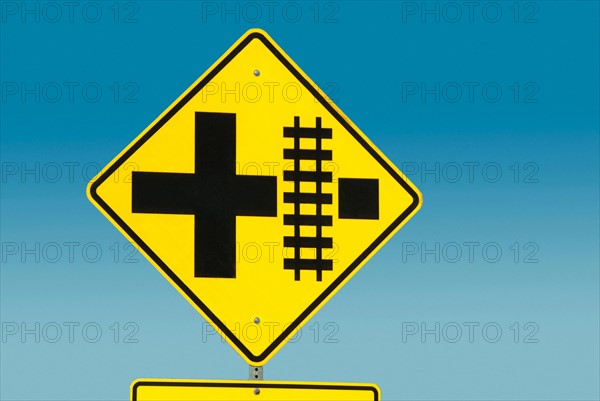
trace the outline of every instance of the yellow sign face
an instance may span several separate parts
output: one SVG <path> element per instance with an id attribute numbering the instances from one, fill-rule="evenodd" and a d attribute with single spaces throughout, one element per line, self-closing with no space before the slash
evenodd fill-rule
<path id="1" fill-rule="evenodd" d="M 286 382 L 260 381 L 209 381 L 138 379 L 131 385 L 131 401 L 288 401 L 380 401 L 380 390 L 375 384 Z"/>
<path id="2" fill-rule="evenodd" d="M 264 31 L 250 30 L 243 37 L 105 168 L 88 186 L 88 197 L 121 232 L 135 243 L 146 257 L 251 365 L 262 365 L 356 273 L 362 266 L 420 207 L 421 197 L 417 189 L 317 87 Z"/>

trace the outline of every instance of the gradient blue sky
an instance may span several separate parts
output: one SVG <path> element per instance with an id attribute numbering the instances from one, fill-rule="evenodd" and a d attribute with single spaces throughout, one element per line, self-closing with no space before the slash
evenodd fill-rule
<path id="1" fill-rule="evenodd" d="M 279 2 L 270 22 L 267 8 L 260 2 L 262 15 L 255 23 L 252 4 L 229 2 L 227 8 L 239 7 L 241 15 L 222 14 L 222 2 L 82 2 L 70 15 L 63 5 L 60 18 L 48 2 L 1 2 L 1 227 L 2 257 L 0 307 L 2 326 L 0 389 L 1 400 L 127 400 L 130 382 L 139 377 L 246 379 L 248 367 L 226 343 L 207 333 L 204 321 L 140 254 L 129 264 L 125 238 L 86 200 L 85 187 L 95 168 L 106 164 L 176 98 L 248 28 L 264 28 L 313 80 L 322 85 L 339 106 L 423 192 L 424 208 L 305 326 L 300 340 L 283 348 L 264 369 L 268 380 L 375 382 L 387 400 L 599 400 L 599 9 L 597 1 L 482 2 L 473 10 L 435 2 Z M 438 322 L 440 338 L 407 334 L 408 329 L 435 328 Z M 35 332 L 36 321 L 40 324 L 40 342 L 33 335 L 9 334 L 23 324 Z M 62 326 L 62 338 L 52 344 L 55 325 Z M 103 93 L 95 103 L 88 99 L 98 85 Z M 71 343 L 68 337 L 68 322 L 78 323 Z M 103 334 L 95 344 L 88 340 L 98 326 Z M 439 100 L 423 91 L 440 85 Z M 78 243 L 71 260 L 64 243 Z M 503 330 L 496 343 L 489 340 L 497 326 Z M 468 337 L 467 324 L 476 324 L 472 343 Z M 453 343 L 456 325 L 463 328 L 462 337 Z M 137 328 L 134 344 L 123 337 Z M 502 97 L 492 102 L 494 88 L 501 88 Z M 56 85 L 63 88 L 62 97 L 54 102 Z M 471 260 L 466 243 L 477 243 Z M 454 102 L 457 87 L 463 88 L 462 98 Z M 474 85 L 473 99 L 468 98 L 467 85 Z M 103 255 L 93 262 L 98 247 Z M 70 100 L 67 85 L 75 88 Z M 116 321 L 121 336 L 115 340 Z M 424 168 L 438 173 L 421 174 Z"/>

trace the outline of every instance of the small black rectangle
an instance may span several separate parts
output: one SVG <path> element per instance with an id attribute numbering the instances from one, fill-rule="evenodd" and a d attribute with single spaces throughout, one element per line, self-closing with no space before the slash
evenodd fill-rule
<path id="1" fill-rule="evenodd" d="M 315 237 L 284 237 L 284 247 L 288 247 L 293 248 L 297 247 L 302 248 L 333 248 L 333 243 L 332 238 L 328 237 L 323 237 L 319 238 Z"/>
<path id="2" fill-rule="evenodd" d="M 324 171 L 320 172 L 310 171 L 284 171 L 284 181 L 289 181 L 318 182 L 332 182 L 332 172 L 328 172 Z"/>
<path id="3" fill-rule="evenodd" d="M 328 216 L 306 215 L 289 215 L 285 214 L 284 217 L 284 225 L 324 226 L 332 226 L 332 216 Z"/>
<path id="4" fill-rule="evenodd" d="M 302 149 L 284 149 L 284 159 L 295 160 L 295 159 L 304 160 L 325 160 L 327 161 L 332 160 L 332 150 Z"/>
<path id="5" fill-rule="evenodd" d="M 348 219 L 379 219 L 379 200 L 378 179 L 357 179 L 341 178 L 338 180 L 339 200 L 339 218 Z"/>
<path id="6" fill-rule="evenodd" d="M 284 127 L 284 137 L 289 138 L 311 138 L 332 139 L 332 128 L 317 128 L 295 127 Z"/>
<path id="7" fill-rule="evenodd" d="M 333 261 L 329 259 L 320 259 L 322 260 L 314 259 L 284 259 L 284 269 L 297 270 L 306 270 L 327 271 L 331 271 L 333 268 Z"/>
<path id="8" fill-rule="evenodd" d="M 302 193 L 284 192 L 284 203 L 290 203 L 313 204 L 332 204 L 332 195 L 323 193 L 319 194 L 313 193 Z"/>

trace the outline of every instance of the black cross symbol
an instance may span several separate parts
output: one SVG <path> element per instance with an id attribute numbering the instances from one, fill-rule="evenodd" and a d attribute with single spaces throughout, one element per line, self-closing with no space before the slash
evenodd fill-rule
<path id="1" fill-rule="evenodd" d="M 236 175 L 236 115 L 228 113 L 195 112 L 195 173 L 177 173 L 133 172 L 132 183 L 132 213 L 183 214 L 194 215 L 195 235 L 194 243 L 195 277 L 228 278 L 236 278 L 235 248 L 236 244 L 236 216 L 254 216 L 277 217 L 277 179 L 273 176 L 246 176 Z"/>

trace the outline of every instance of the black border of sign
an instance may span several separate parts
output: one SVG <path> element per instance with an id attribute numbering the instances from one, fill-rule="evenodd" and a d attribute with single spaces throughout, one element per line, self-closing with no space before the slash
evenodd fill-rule
<path id="1" fill-rule="evenodd" d="M 184 97 L 175 105 L 142 137 L 129 148 L 116 162 L 103 172 L 90 188 L 90 193 L 92 197 L 110 216 L 177 285 L 238 348 L 250 361 L 261 362 L 301 324 L 309 314 L 313 312 L 344 280 L 350 274 L 391 234 L 418 206 L 420 202 L 419 196 L 406 182 L 332 106 L 304 77 L 272 43 L 261 32 L 252 32 L 237 46 Z M 409 207 L 401 213 L 397 219 L 363 252 L 359 256 L 315 301 L 311 303 L 301 315 L 296 319 L 258 356 L 251 353 L 217 317 L 173 272 L 125 222 L 101 199 L 97 192 L 98 187 L 171 118 L 230 62 L 234 57 L 254 39 L 260 40 L 337 120 L 381 165 L 411 196 L 413 201 Z"/>
<path id="2" fill-rule="evenodd" d="M 374 401 L 380 401 L 380 395 L 377 387 L 366 385 L 321 384 L 285 383 L 267 383 L 259 381 L 239 383 L 215 382 L 193 382 L 145 381 L 138 381 L 132 386 L 131 401 L 137 401 L 137 390 L 139 386 L 182 387 L 204 387 L 227 388 L 233 387 L 248 388 L 275 388 L 329 390 L 351 390 L 372 391 L 374 396 Z"/>

